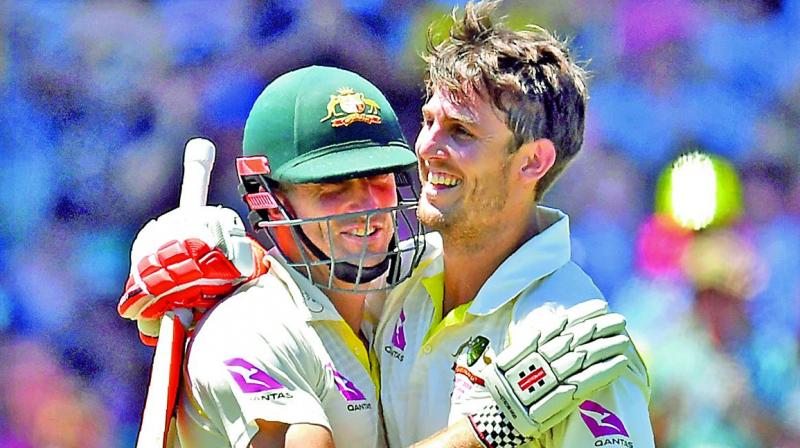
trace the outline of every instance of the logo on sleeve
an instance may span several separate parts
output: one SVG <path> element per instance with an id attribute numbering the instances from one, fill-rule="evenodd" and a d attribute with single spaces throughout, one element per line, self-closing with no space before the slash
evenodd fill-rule
<path id="1" fill-rule="evenodd" d="M 579 407 L 581 417 L 589 430 L 596 439 L 603 437 L 601 440 L 596 440 L 595 446 L 602 446 L 611 445 L 622 446 L 628 448 L 632 448 L 633 444 L 625 427 L 621 419 L 612 412 L 594 401 L 586 400 Z"/>
<path id="2" fill-rule="evenodd" d="M 265 372 L 244 359 L 240 358 L 233 358 L 224 362 L 228 371 L 244 393 L 254 393 L 265 392 L 283 388 L 284 386 Z"/>
<path id="3" fill-rule="evenodd" d="M 404 328 L 404 324 L 406 317 L 403 309 L 402 308 L 399 317 L 394 328 L 391 341 L 391 345 L 384 346 L 384 351 L 401 362 L 404 358 L 403 350 L 406 348 L 406 340 Z"/>
<path id="4" fill-rule="evenodd" d="M 361 391 L 356 387 L 354 383 L 339 372 L 332 368 L 335 384 L 340 392 L 347 401 L 356 401 L 365 400 L 365 397 Z"/>
<path id="5" fill-rule="evenodd" d="M 366 401 L 363 403 L 356 403 L 358 404 L 347 403 L 347 411 L 358 411 L 372 408 L 371 403 L 367 402 L 365 396 L 359 388 L 349 379 L 335 369 L 333 365 L 328 365 L 332 372 L 334 382 L 337 388 L 347 402 L 360 401 Z"/>

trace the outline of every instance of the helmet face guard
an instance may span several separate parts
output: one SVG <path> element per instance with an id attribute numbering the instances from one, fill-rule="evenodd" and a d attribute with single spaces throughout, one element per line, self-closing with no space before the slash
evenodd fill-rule
<path id="1" fill-rule="evenodd" d="M 240 181 L 239 190 L 250 211 L 248 217 L 255 230 L 265 230 L 270 239 L 289 264 L 320 288 L 353 293 L 364 293 L 389 289 L 407 278 L 418 264 L 424 251 L 425 243 L 423 227 L 415 217 L 419 194 L 408 172 L 394 171 L 398 202 L 396 206 L 314 218 L 297 218 L 273 195 L 275 182 L 269 179 L 269 166 L 265 156 L 237 157 L 237 169 Z M 382 215 L 388 215 L 392 224 L 392 235 L 387 248 L 378 252 L 368 250 L 368 240 L 364 238 L 359 253 L 344 253 L 336 248 L 331 224 L 337 221 L 344 222 L 364 221 L 362 230 L 365 235 L 375 220 L 384 220 Z M 327 229 L 327 246 L 325 251 L 311 241 L 300 226 L 318 223 Z M 296 246 L 300 257 L 289 258 L 281 244 L 287 244 L 285 238 L 281 239 L 277 234 L 286 228 L 291 236 L 291 243 Z M 328 275 L 324 278 L 313 279 L 312 269 L 325 266 Z M 277 220 L 271 220 L 268 215 L 269 210 L 277 211 L 282 218 Z M 376 281 L 382 277 L 384 281 Z"/>

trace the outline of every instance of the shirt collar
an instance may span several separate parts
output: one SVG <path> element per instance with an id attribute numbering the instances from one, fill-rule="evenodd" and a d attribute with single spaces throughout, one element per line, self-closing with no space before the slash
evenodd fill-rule
<path id="1" fill-rule="evenodd" d="M 535 282 L 554 272 L 570 261 L 571 253 L 569 231 L 569 220 L 567 215 L 556 209 L 539 206 L 537 209 L 538 215 L 546 227 L 542 231 L 526 242 L 500 264 L 479 291 L 468 311 L 472 315 L 485 315 L 490 314 L 517 296 Z"/>
<path id="2" fill-rule="evenodd" d="M 275 261 L 271 266 L 270 271 L 286 284 L 292 298 L 304 315 L 306 321 L 343 321 L 339 313 L 326 295 L 305 276 L 292 267 L 288 266 L 285 259 L 277 249 L 273 248 L 269 250 L 269 254 Z"/>

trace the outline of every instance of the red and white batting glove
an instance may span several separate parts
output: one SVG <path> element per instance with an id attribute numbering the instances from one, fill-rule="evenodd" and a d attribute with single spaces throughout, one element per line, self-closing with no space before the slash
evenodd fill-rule
<path id="1" fill-rule="evenodd" d="M 177 208 L 146 224 L 135 238 L 131 251 L 131 271 L 118 305 L 118 312 L 123 317 L 137 321 L 141 340 L 148 345 L 156 345 L 161 319 L 167 311 L 174 311 L 188 329 L 205 311 L 240 285 L 269 271 L 269 262 L 265 259 L 266 251 L 257 241 L 247 235 L 241 220 L 235 211 L 223 207 L 206 206 L 195 208 Z"/>

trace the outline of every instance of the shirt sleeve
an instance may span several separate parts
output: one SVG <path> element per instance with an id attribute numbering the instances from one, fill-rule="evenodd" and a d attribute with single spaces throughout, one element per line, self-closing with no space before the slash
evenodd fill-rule
<path id="1" fill-rule="evenodd" d="M 640 376 L 631 371 L 607 387 L 599 391 L 580 404 L 579 408 L 568 417 L 563 423 L 556 426 L 539 442 L 541 447 L 573 447 L 594 446 L 628 448 L 653 448 L 655 444 L 648 411 L 649 393 L 647 386 L 642 384 Z"/>
<path id="2" fill-rule="evenodd" d="M 305 423 L 320 425 L 330 429 L 330 425 L 316 391 L 324 379 L 323 369 L 301 331 L 293 330 L 272 320 L 270 325 L 262 321 L 259 331 L 250 330 L 248 325 L 229 326 L 226 333 L 215 332 L 213 328 L 202 328 L 197 332 L 189 352 L 185 375 L 189 392 L 200 409 L 234 447 L 246 447 L 258 431 L 256 419 L 292 424 Z"/>

